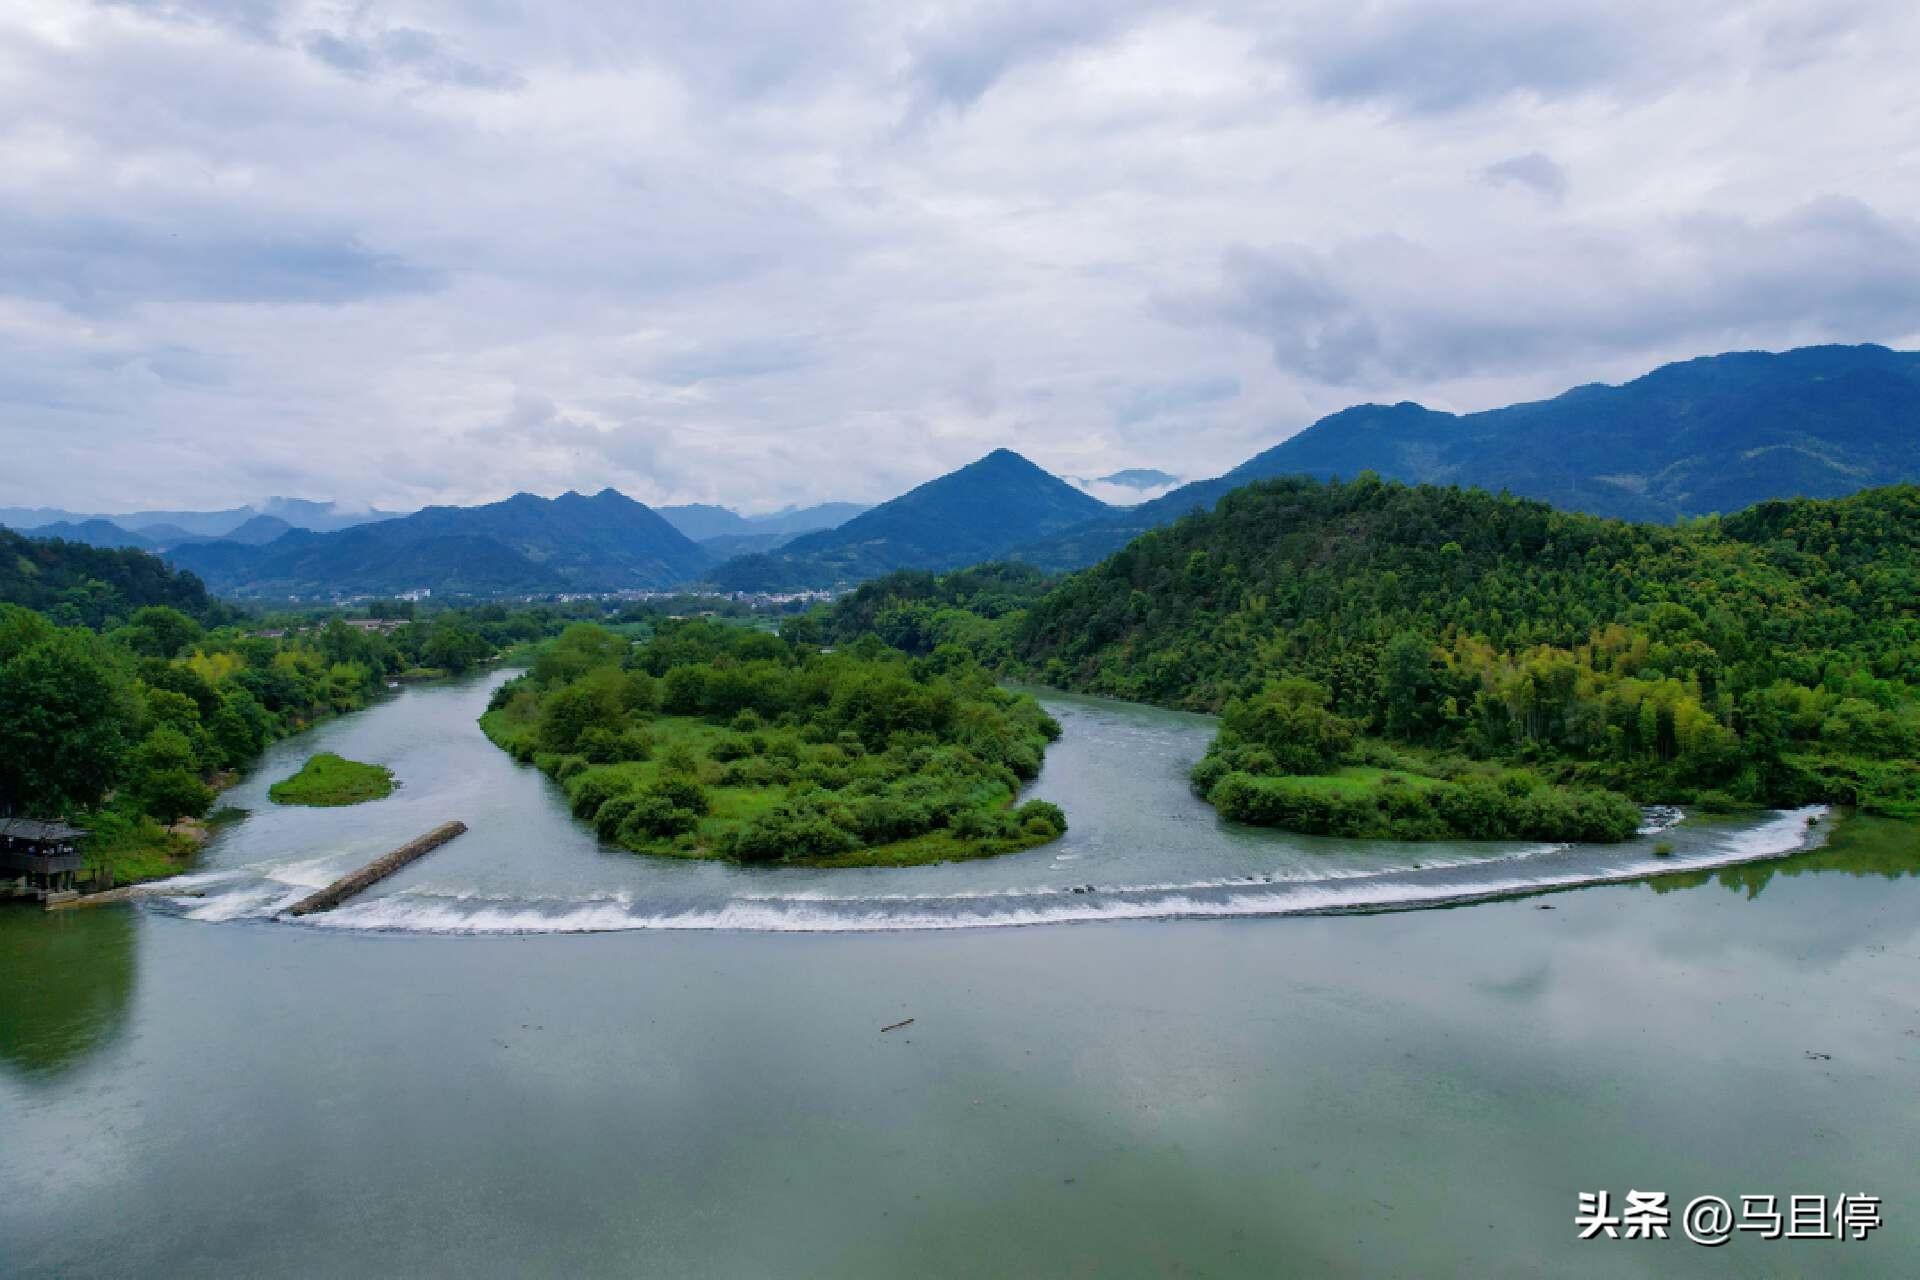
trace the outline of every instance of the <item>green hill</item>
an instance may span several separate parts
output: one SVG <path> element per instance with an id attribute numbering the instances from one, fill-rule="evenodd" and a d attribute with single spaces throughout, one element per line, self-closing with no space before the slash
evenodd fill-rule
<path id="1" fill-rule="evenodd" d="M 1294 478 L 1254 483 L 1225 496 L 1214 509 L 1147 533 L 1098 566 L 1066 580 L 1023 615 L 1013 648 L 1033 673 L 1067 687 L 1210 711 L 1258 696 L 1276 680 L 1305 680 L 1326 691 L 1329 709 L 1369 734 L 1475 757 L 1551 765 L 1569 780 L 1607 783 L 1644 800 L 1719 795 L 1745 801 L 1856 800 L 1896 812 L 1920 811 L 1920 618 L 1920 488 L 1899 485 L 1837 499 L 1768 503 L 1729 518 L 1678 527 L 1630 524 L 1552 509 L 1544 503 L 1453 488 L 1411 487 L 1367 477 L 1345 484 Z"/>
<path id="2" fill-rule="evenodd" d="M 0 527 L 0 602 L 20 605 L 49 615 L 63 625 L 84 625 L 98 629 L 149 605 L 168 605 L 203 621 L 225 619 L 226 608 L 210 598 L 202 581 L 191 573 L 177 572 L 155 556 L 136 549 L 96 547 L 77 542 L 31 538 Z"/>

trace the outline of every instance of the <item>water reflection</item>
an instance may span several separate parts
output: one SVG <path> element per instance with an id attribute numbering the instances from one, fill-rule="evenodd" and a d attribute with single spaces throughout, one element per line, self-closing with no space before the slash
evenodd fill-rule
<path id="1" fill-rule="evenodd" d="M 1804 874 L 1841 873 L 1856 877 L 1876 876 L 1891 880 L 1920 874 L 1920 826 L 1908 821 L 1854 814 L 1840 821 L 1830 840 L 1823 846 L 1789 856 L 1707 870 L 1672 873 L 1651 879 L 1647 884 L 1659 894 L 1716 884 L 1755 900 L 1777 874 L 1793 878 Z"/>
<path id="2" fill-rule="evenodd" d="M 10 906 L 0 910 L 0 1067 L 27 1079 L 48 1078 L 71 1070 L 114 1040 L 123 1028 L 135 986 L 135 915 L 123 907 L 46 914 L 37 908 Z"/>

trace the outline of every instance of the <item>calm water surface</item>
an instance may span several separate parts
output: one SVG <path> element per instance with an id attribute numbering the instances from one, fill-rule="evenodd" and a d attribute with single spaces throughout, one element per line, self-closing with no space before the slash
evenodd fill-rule
<path id="1" fill-rule="evenodd" d="M 1053 703 L 1067 730 L 1034 792 L 1065 805 L 1075 829 L 1059 845 L 986 862 L 893 871 L 761 871 L 649 859 L 603 848 L 567 818 L 550 783 L 489 747 L 473 727 L 488 681 L 416 689 L 278 749 L 230 798 L 253 813 L 210 847 L 189 896 L 136 909 L 0 912 L 0 1274 L 1345 1275 L 1899 1275 L 1920 1271 L 1920 853 L 1882 830 L 1868 857 L 1824 851 L 1754 862 L 1806 842 L 1806 814 L 1672 828 L 1673 858 L 1629 847 L 1363 845 L 1226 829 L 1186 795 L 1182 775 L 1211 732 L 1207 721 L 1084 699 Z M 1888 1224 L 1865 1243 L 1574 1242 L 1577 1192 L 1631 1187 L 1697 1195 L 1877 1192 Z M 475 828 L 348 909 L 300 926 L 271 919 L 283 902 L 451 816 Z M 263 790 L 320 748 L 392 765 L 404 786 L 391 800 L 344 810 L 274 809 Z M 1680 863 L 1684 875 L 1429 911 L 1271 919 L 1274 914 L 1429 904 L 1625 876 Z M 1069 929 L 983 926 L 1087 920 Z"/>

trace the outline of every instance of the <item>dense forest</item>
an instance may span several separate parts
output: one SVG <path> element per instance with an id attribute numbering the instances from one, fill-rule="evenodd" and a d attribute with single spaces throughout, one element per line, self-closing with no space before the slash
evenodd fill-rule
<path id="1" fill-rule="evenodd" d="M 177 573 L 155 556 L 137 550 L 105 548 L 59 539 L 28 538 L 0 526 L 0 600 L 42 612 L 59 625 L 99 628 L 144 606 L 167 606 L 205 623 L 231 619 L 233 611 L 210 596 L 200 579 L 189 573 Z"/>
<path id="2" fill-rule="evenodd" d="M 1151 532 L 1002 621 L 1018 669 L 1063 687 L 1228 714 L 1222 752 L 1253 748 L 1248 723 L 1297 715 L 1331 719 L 1360 746 L 1330 751 L 1307 771 L 1249 753 L 1236 769 L 1204 766 L 1198 781 L 1216 790 L 1230 773 L 1284 776 L 1367 763 L 1378 744 L 1414 752 L 1527 767 L 1557 783 L 1614 788 L 1642 801 L 1783 805 L 1833 800 L 1892 814 L 1920 814 L 1920 488 L 1899 485 L 1839 499 L 1769 502 L 1733 516 L 1674 527 L 1631 524 L 1558 511 L 1537 502 L 1450 488 L 1410 487 L 1365 476 L 1349 484 L 1286 478 L 1236 489 L 1213 509 Z M 1259 798 L 1238 782 L 1224 798 L 1251 814 Z M 1535 778 L 1504 782 L 1527 791 Z"/>
<path id="3" fill-rule="evenodd" d="M 1032 698 L 1000 689 L 989 672 L 953 645 L 913 659 L 871 637 L 823 653 L 814 635 L 818 620 L 795 619 L 784 636 L 715 620 L 660 621 L 650 641 L 638 644 L 608 628 L 577 623 L 544 649 L 526 674 L 501 686 L 481 724 L 496 743 L 562 782 L 577 816 L 593 824 L 602 837 L 641 852 L 828 865 L 897 865 L 993 854 L 1047 842 L 1065 831 L 1065 818 L 1054 805 L 1036 801 L 1013 807 L 1020 783 L 1037 775 L 1046 743 L 1060 731 Z"/>

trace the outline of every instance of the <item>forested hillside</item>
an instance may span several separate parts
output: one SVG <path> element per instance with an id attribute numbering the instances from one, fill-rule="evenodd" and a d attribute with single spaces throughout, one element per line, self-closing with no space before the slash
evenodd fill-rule
<path id="1" fill-rule="evenodd" d="M 177 572 L 157 557 L 139 550 L 96 547 L 76 542 L 30 538 L 0 527 L 0 603 L 16 604 L 44 613 L 61 625 L 101 628 L 124 618 L 144 606 L 169 606 L 202 621 L 227 617 L 227 608 L 211 598 L 201 580 L 191 573 Z"/>
<path id="2" fill-rule="evenodd" d="M 1288 678 L 1324 688 L 1329 711 L 1392 741 L 1551 767 L 1564 779 L 1615 785 L 1642 800 L 1709 796 L 1749 802 L 1858 801 L 1893 812 L 1920 812 L 1920 492 L 1904 485 L 1831 500 L 1768 503 L 1733 517 L 1676 527 L 1630 524 L 1557 511 L 1541 503 L 1450 488 L 1408 487 L 1369 476 L 1344 485 L 1297 478 L 1253 484 L 1230 494 L 1214 509 L 1144 535 L 1099 566 L 1066 580 L 1019 619 L 1013 647 L 1029 670 L 1069 687 L 1179 706 L 1217 710 Z"/>

